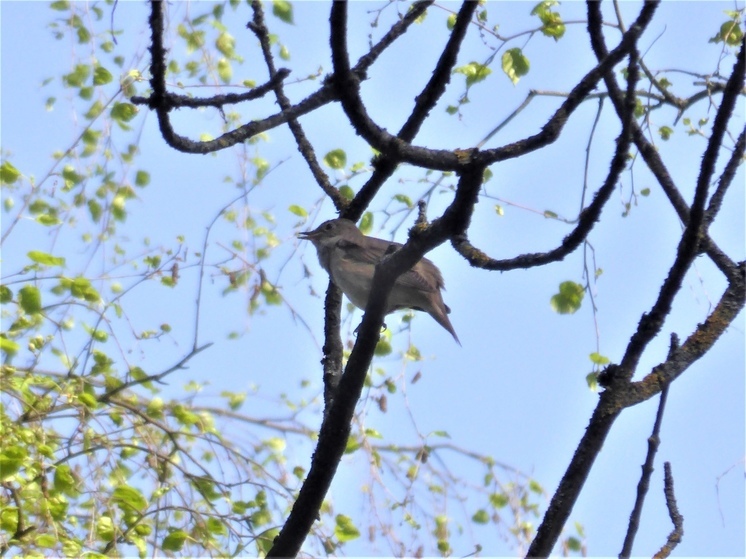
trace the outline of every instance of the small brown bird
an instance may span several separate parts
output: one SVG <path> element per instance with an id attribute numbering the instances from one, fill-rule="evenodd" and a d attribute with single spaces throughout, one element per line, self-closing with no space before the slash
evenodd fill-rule
<path id="1" fill-rule="evenodd" d="M 329 274 L 333 282 L 339 287 L 355 306 L 364 310 L 368 301 L 376 264 L 388 253 L 402 244 L 364 235 L 351 220 L 344 219 L 335 219 L 324 222 L 315 230 L 299 233 L 301 239 L 310 240 L 316 248 L 320 264 Z M 444 281 L 438 268 L 428 258 L 422 258 L 413 268 L 399 276 L 389 296 L 386 314 L 401 309 L 409 308 L 426 312 L 453 336 L 457 343 L 461 344 L 447 315 L 451 311 L 444 302 L 440 291 L 444 286 Z"/>

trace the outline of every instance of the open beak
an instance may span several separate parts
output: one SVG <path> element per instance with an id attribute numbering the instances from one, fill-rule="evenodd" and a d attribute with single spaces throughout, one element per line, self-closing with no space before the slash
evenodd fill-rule
<path id="1" fill-rule="evenodd" d="M 318 238 L 319 230 L 317 229 L 309 231 L 305 231 L 297 233 L 298 238 L 302 240 L 309 240 L 313 241 L 317 236 Z"/>

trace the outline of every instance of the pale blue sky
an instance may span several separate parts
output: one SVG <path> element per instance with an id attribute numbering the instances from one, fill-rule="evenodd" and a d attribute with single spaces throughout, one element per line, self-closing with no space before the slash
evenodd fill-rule
<path id="1" fill-rule="evenodd" d="M 549 299 L 563 280 L 582 281 L 582 251 L 546 268 L 497 274 L 472 269 L 446 245 L 428 255 L 442 268 L 447 288 L 444 295 L 463 348 L 426 315 L 416 317 L 410 339 L 427 359 L 408 366 L 406 379 L 421 371 L 419 383 L 407 387 L 408 403 L 420 434 L 445 429 L 454 444 L 486 453 L 535 477 L 551 496 L 585 428 L 598 397 L 584 383 L 597 341 L 588 297 L 576 315 L 560 316 L 550 310 Z M 268 398 L 284 391 L 292 396 L 306 379 L 320 392 L 323 298 L 311 297 L 302 264 L 314 272 L 309 284 L 322 295 L 327 281 L 311 247 L 294 240 L 298 219 L 285 209 L 292 203 L 310 208 L 322 197 L 284 128 L 256 148 L 263 158 L 282 162 L 251 195 L 251 208 L 271 210 L 277 217 L 277 234 L 285 243 L 267 266 L 286 298 L 310 326 L 313 336 L 282 307 L 250 318 L 245 311 L 246 295 L 221 296 L 221 278 L 206 278 L 200 339 L 216 343 L 169 385 L 171 395 L 181 394 L 180 380 L 210 381 L 203 397 L 213 403 L 221 390 L 259 389 L 250 409 L 274 413 Z M 672 385 L 662 431 L 662 443 L 635 550 L 646 557 L 657 551 L 671 529 L 662 499 L 662 461 L 672 462 L 680 511 L 685 516 L 685 535 L 676 556 L 744 555 L 744 325 L 742 316 L 710 353 Z M 2 149 L 25 175 L 43 176 L 51 166 L 50 152 L 65 148 L 79 132 L 64 101 L 71 94 L 54 83 L 42 88 L 42 80 L 68 70 L 73 44 L 53 40 L 45 25 L 54 14 L 43 3 L 0 2 L 2 33 Z M 638 164 L 634 187 L 653 190 L 623 218 L 621 203 L 629 194 L 629 173 L 590 237 L 602 275 L 596 285 L 601 353 L 618 362 L 643 312 L 648 311 L 673 260 L 680 224 L 661 191 Z M 174 236 L 182 233 L 191 252 L 200 250 L 206 224 L 238 191 L 222 179 L 237 172 L 236 156 L 228 152 L 205 156 L 179 154 L 166 146 L 158 134 L 155 116 L 142 109 L 138 119 L 145 119 L 139 166 L 151 172 L 151 183 L 130 206 L 128 221 L 121 228 L 134 255 L 146 235 L 155 246 L 175 246 Z M 415 143 L 452 149 L 473 146 L 522 102 L 530 88 L 564 92 L 595 63 L 583 25 L 573 25 L 558 44 L 544 37 L 516 41 L 531 59 L 531 72 L 514 87 L 496 67 L 486 87 L 472 89 L 462 122 L 443 111 L 463 90 L 459 75 Z M 621 546 L 657 405 L 657 399 L 624 413 L 614 427 L 570 519 L 585 525 L 589 555 L 617 555 Z M 494 166 L 488 193 L 519 205 L 572 218 L 577 214 L 583 177 L 583 154 L 596 104 L 587 104 L 572 117 L 561 140 L 544 151 Z M 403 39 L 414 51 L 391 51 L 372 69 L 362 91 L 372 116 L 391 130 L 397 130 L 428 74 L 445 34 L 444 11 L 434 8 L 424 23 Z M 708 74 L 715 69 L 721 47 L 708 44 L 733 2 L 664 2 L 641 44 L 650 68 L 684 68 Z M 176 290 L 144 285 L 127 308 L 135 329 L 155 328 L 166 319 L 174 326 L 172 335 L 149 345 L 132 342 L 132 359 L 153 372 L 172 364 L 191 344 L 196 274 L 186 270 Z M 476 210 L 471 238 L 496 258 L 553 248 L 570 227 L 503 203 L 505 216 L 496 217 L 493 200 L 484 199 Z M 665 357 L 670 331 L 686 338 L 718 299 L 725 283 L 703 256 L 687 279 L 663 333 L 644 356 L 636 379 Z M 327 30 L 328 6 L 317 1 L 295 4 L 295 27 L 269 20 L 291 52 L 292 79 L 330 69 Z M 343 147 L 350 162 L 370 160 L 370 150 L 350 130 L 338 105 L 331 105 L 301 120 L 318 154 Z M 680 123 L 671 142 L 657 144 L 685 198 L 690 201 L 705 140 L 687 136 Z M 734 260 L 744 257 L 743 166 L 711 235 Z M 63 254 L 82 231 L 65 231 L 56 241 L 39 235 L 39 227 L 20 223 L 12 245 L 3 248 L 3 275 L 18 270 L 31 247 Z M 355 517 L 360 511 L 366 465 L 346 456 L 331 491 L 337 510 Z M 417 441 L 402 399 L 393 397 L 387 415 L 368 402 L 365 425 L 400 443 Z M 537 100 L 487 145 L 494 147 L 535 132 L 561 101 L 551 96 Z M 126 30 L 119 43 L 139 52 L 146 43 L 147 6 L 142 2 L 119 2 L 114 26 Z M 506 36 L 535 25 L 528 14 L 533 3 L 493 2 L 487 6 Z M 603 180 L 618 127 L 602 120 L 593 148 L 590 172 L 591 191 Z M 367 46 L 371 3 L 352 3 L 350 48 L 354 60 Z M 381 210 L 396 191 L 419 197 L 421 173 L 406 168 L 385 187 L 370 209 Z M 198 115 L 181 111 L 177 119 L 181 134 L 216 133 L 221 119 L 207 111 Z M 225 18 L 242 54 L 255 46 L 244 27 L 248 14 Z M 511 553 L 487 526 L 473 529 L 486 555 Z M 468 41 L 459 62 L 482 59 L 485 53 L 476 34 Z M 246 53 L 247 63 L 235 76 L 264 80 L 262 66 Z M 584 20 L 584 4 L 569 1 L 559 8 L 565 20 Z M 319 82 L 304 82 L 286 90 L 295 101 L 316 88 Z M 435 196 L 428 213 L 432 217 L 450 201 L 450 194 Z M 672 125 L 673 111 L 654 112 L 655 126 Z M 713 115 L 704 101 L 691 109 L 691 120 Z M 220 225 L 213 240 L 228 244 L 236 233 Z M 314 224 L 335 216 L 328 200 L 318 210 Z M 364 541 L 347 544 L 346 554 L 371 553 Z M 678 73 L 669 79 L 690 93 L 692 78 Z M 639 4 L 627 1 L 621 5 L 630 24 Z M 252 118 L 274 110 L 269 102 L 247 111 Z M 43 102 L 52 94 L 58 97 L 56 109 L 46 113 Z M 226 340 L 228 332 L 248 330 L 239 341 Z M 307 447 L 290 457 L 307 465 Z M 454 555 L 471 553 L 468 536 Z M 395 237 L 404 242 L 412 217 Z M 732 68 L 733 56 L 722 62 L 723 75 Z M 211 244 L 213 262 L 226 254 Z M 400 370 L 396 360 L 387 360 L 391 375 Z M 406 346 L 408 331 L 397 336 L 398 347 Z M 357 310 L 348 327 L 353 330 L 362 315 Z M 95 275 L 102 264 L 94 260 L 88 272 Z M 469 468 L 475 484 L 484 473 Z M 386 322 L 397 332 L 398 314 Z"/>

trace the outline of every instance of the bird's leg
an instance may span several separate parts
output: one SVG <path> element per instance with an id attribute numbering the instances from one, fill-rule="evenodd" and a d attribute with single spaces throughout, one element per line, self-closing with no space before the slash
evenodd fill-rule
<path id="1" fill-rule="evenodd" d="M 357 335 L 360 328 L 362 324 L 362 321 L 361 323 L 353 332 L 354 335 Z M 381 332 L 384 332 L 387 328 L 387 327 L 386 323 L 382 323 Z"/>

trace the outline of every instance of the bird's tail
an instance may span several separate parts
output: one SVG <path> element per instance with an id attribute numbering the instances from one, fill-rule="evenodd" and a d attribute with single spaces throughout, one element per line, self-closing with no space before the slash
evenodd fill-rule
<path id="1" fill-rule="evenodd" d="M 460 346 L 462 345 L 456 333 L 454 328 L 449 319 L 447 314 L 450 310 L 441 299 L 440 304 L 433 305 L 432 312 L 429 313 L 441 326 L 449 332 Z"/>

